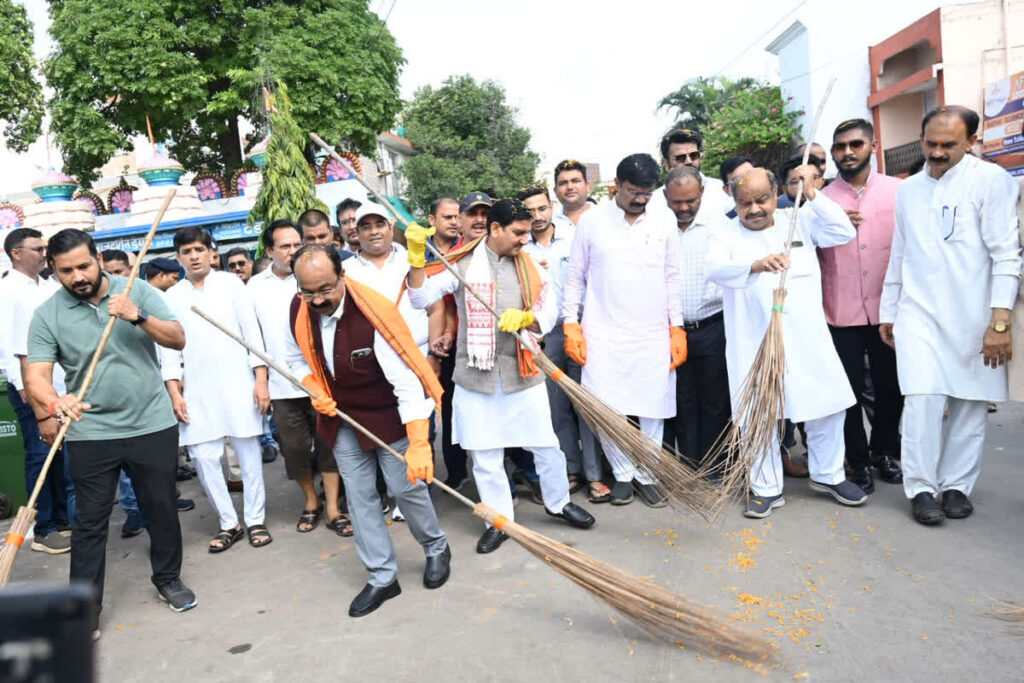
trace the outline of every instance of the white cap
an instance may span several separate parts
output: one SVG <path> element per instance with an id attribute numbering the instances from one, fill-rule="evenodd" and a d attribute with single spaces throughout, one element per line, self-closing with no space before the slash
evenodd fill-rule
<path id="1" fill-rule="evenodd" d="M 392 223 L 392 219 L 389 212 L 384 207 L 379 204 L 371 202 L 364 202 L 357 210 L 355 218 L 356 226 L 366 216 L 374 215 L 382 217 L 390 223 Z"/>

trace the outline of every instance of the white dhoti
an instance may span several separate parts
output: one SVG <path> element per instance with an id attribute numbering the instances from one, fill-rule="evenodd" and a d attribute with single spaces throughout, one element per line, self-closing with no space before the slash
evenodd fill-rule
<path id="1" fill-rule="evenodd" d="M 229 494 L 222 469 L 221 459 L 224 454 L 224 438 L 219 438 L 211 441 L 189 445 L 188 449 L 204 491 L 217 512 L 221 530 L 234 529 L 238 524 L 238 517 Z M 264 523 L 265 509 L 265 491 L 262 470 L 262 460 L 258 437 L 232 437 L 232 443 L 240 465 L 243 485 L 244 520 L 246 527 Z"/>
<path id="2" fill-rule="evenodd" d="M 473 473 L 481 501 L 509 519 L 515 519 L 509 481 L 504 466 L 504 448 L 520 447 L 533 453 L 545 506 L 550 512 L 559 513 L 570 500 L 565 458 L 552 427 L 547 391 L 542 383 L 515 393 L 504 393 L 500 377 L 494 394 L 481 393 L 456 385 L 453 398 L 453 440 L 469 451 L 473 461 Z"/>
<path id="3" fill-rule="evenodd" d="M 909 500 L 923 491 L 934 495 L 947 490 L 956 489 L 969 496 L 979 475 L 987 422 L 987 402 L 961 399 L 940 395 L 915 394 L 906 396 L 901 428 L 902 434 L 902 460 L 905 494 Z"/>
<path id="4" fill-rule="evenodd" d="M 844 463 L 845 455 L 844 426 L 845 422 L 845 410 L 820 418 L 806 420 L 804 424 L 807 438 L 809 476 L 811 480 L 822 484 L 835 485 L 845 481 Z M 762 455 L 751 467 L 750 480 L 753 493 L 760 496 L 779 496 L 783 490 L 783 472 L 777 431 L 770 452 Z"/>

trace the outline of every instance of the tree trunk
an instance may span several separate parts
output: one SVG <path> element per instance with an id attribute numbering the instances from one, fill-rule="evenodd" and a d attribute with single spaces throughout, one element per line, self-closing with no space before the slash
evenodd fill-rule
<path id="1" fill-rule="evenodd" d="M 217 142 L 222 162 L 226 172 L 232 171 L 242 165 L 243 159 L 237 117 L 231 117 L 226 121 L 227 125 L 227 131 L 217 135 Z"/>

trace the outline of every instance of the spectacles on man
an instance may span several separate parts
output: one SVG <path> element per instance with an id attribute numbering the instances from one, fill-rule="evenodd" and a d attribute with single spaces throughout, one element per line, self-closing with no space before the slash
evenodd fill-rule
<path id="1" fill-rule="evenodd" d="M 843 153 L 848 148 L 854 152 L 858 152 L 864 148 L 868 144 L 866 140 L 860 139 L 857 139 L 846 142 L 837 142 L 832 145 L 831 150 L 833 153 L 838 154 Z"/>
<path id="2" fill-rule="evenodd" d="M 236 261 L 227 263 L 230 270 L 240 270 L 244 268 L 246 261 Z"/>
<path id="3" fill-rule="evenodd" d="M 308 301 L 318 297 L 322 298 L 328 296 L 334 292 L 341 280 L 339 277 L 333 284 L 315 291 L 310 291 L 302 289 L 299 290 L 299 294 L 303 299 Z"/>
<path id="4" fill-rule="evenodd" d="M 640 191 L 629 188 L 624 187 L 623 190 L 630 199 L 634 199 L 643 198 L 649 199 L 653 196 L 653 191 Z"/>
<path id="5" fill-rule="evenodd" d="M 34 251 L 41 255 L 45 253 L 47 248 L 46 246 L 31 247 L 20 246 L 12 248 L 12 252 L 15 249 L 27 250 Z"/>
<path id="6" fill-rule="evenodd" d="M 701 159 L 702 155 L 702 151 L 695 151 L 687 153 L 680 153 L 675 155 L 675 159 L 682 162 L 689 161 L 693 162 Z"/>

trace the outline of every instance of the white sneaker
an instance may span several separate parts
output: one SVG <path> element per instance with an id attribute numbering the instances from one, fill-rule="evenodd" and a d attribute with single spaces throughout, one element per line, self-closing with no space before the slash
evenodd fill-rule
<path id="1" fill-rule="evenodd" d="M 392 512 L 392 521 L 397 522 L 405 522 L 405 517 L 401 512 L 398 505 L 397 506 L 397 502 Z"/>

